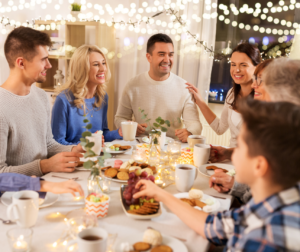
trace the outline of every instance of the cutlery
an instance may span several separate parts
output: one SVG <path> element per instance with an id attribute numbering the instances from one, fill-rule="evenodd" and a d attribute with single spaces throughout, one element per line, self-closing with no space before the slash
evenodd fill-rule
<path id="1" fill-rule="evenodd" d="M 15 224 L 15 222 L 8 220 L 4 220 L 0 218 L 0 220 L 1 220 L 3 224 Z"/>
<path id="2" fill-rule="evenodd" d="M 139 143 L 141 143 L 140 139 L 136 138 L 136 141 Z"/>
<path id="3" fill-rule="evenodd" d="M 79 179 L 79 177 L 69 178 L 59 176 L 53 175 L 52 176 L 52 177 L 61 178 L 61 179 L 74 180 L 75 181 Z"/>

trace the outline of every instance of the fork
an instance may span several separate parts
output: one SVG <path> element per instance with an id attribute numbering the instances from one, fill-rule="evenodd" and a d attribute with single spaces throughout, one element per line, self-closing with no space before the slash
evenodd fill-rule
<path id="1" fill-rule="evenodd" d="M 75 181 L 79 179 L 79 177 L 69 178 L 59 176 L 53 175 L 51 176 L 54 177 L 64 179 L 71 180 Z"/>

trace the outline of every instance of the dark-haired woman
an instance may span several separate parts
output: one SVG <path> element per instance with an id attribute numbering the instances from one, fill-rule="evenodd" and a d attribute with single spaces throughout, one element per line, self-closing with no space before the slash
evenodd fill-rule
<path id="1" fill-rule="evenodd" d="M 228 92 L 220 119 L 217 117 L 204 101 L 199 92 L 198 89 L 191 84 L 187 83 L 187 87 L 195 99 L 197 104 L 206 120 L 214 131 L 219 135 L 223 135 L 229 127 L 231 134 L 230 144 L 229 147 L 236 147 L 237 143 L 237 137 L 242 124 L 242 120 L 239 111 L 238 113 L 237 101 L 241 98 L 251 95 L 253 97 L 254 93 L 252 87 L 252 77 L 256 67 L 261 61 L 260 51 L 256 48 L 248 43 L 244 43 L 237 46 L 232 52 L 230 60 L 231 62 L 230 73 L 233 80 L 233 87 Z"/>

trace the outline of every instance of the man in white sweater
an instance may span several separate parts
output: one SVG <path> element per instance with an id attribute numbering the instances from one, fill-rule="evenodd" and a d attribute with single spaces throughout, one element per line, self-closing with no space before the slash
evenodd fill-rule
<path id="1" fill-rule="evenodd" d="M 8 36 L 4 46 L 4 52 L 10 68 L 10 73 L 8 78 L 0 88 L 0 173 L 6 172 L 17 173 L 32 176 L 41 176 L 48 172 L 72 172 L 80 159 L 82 148 L 79 146 L 64 146 L 57 143 L 53 138 L 50 123 L 50 109 L 46 93 L 32 84 L 36 82 L 44 82 L 46 79 L 46 71 L 52 67 L 48 59 L 48 52 L 47 47 L 51 45 L 51 41 L 48 35 L 39 31 L 30 28 L 20 27 L 12 31 Z"/>
<path id="2" fill-rule="evenodd" d="M 124 90 L 115 118 L 115 124 L 119 129 L 121 122 L 131 120 L 134 114 L 135 122 L 138 122 L 137 136 L 145 133 L 147 125 L 142 118 L 139 108 L 143 109 L 148 116 L 146 117 L 151 118 L 150 124 L 152 124 L 159 115 L 163 119 L 167 119 L 172 123 L 166 135 L 173 138 L 177 136 L 180 141 L 187 142 L 188 135 L 197 135 L 201 134 L 202 129 L 197 108 L 189 92 L 185 87 L 186 81 L 171 72 L 173 63 L 174 53 L 173 43 L 170 37 L 164 34 L 156 34 L 149 38 L 147 45 L 147 59 L 150 64 L 150 70 L 135 77 L 128 82 Z M 186 128 L 182 128 L 184 123 Z"/>

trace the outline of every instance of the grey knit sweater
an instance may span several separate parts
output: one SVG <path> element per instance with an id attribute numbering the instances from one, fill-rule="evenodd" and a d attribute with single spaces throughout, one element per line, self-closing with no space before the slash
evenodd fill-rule
<path id="1" fill-rule="evenodd" d="M 8 172 L 25 174 L 31 176 L 31 175 L 42 176 L 43 174 L 40 168 L 40 160 L 48 158 L 58 153 L 65 151 L 71 151 L 73 146 L 66 146 L 58 144 L 53 138 L 50 123 L 50 108 L 47 96 L 45 92 L 34 85 L 32 85 L 30 93 L 25 96 L 18 96 L 0 87 L 0 173 Z"/>

